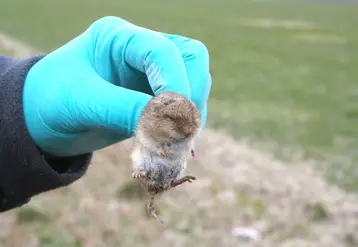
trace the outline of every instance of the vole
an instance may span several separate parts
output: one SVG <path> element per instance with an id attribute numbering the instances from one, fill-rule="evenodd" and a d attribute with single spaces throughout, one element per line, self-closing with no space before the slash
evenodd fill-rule
<path id="1" fill-rule="evenodd" d="M 138 180 L 144 185 L 148 192 L 149 196 L 147 204 L 148 214 L 156 218 L 163 224 L 162 218 L 156 214 L 153 204 L 154 198 L 156 195 L 186 182 L 191 182 L 197 178 L 193 176 L 182 176 L 187 166 L 187 161 L 190 151 L 193 158 L 195 154 L 193 145 L 194 139 L 200 130 L 201 124 L 201 115 L 195 104 L 190 100 L 180 94 L 172 92 L 165 92 L 157 95 L 152 98 L 143 110 L 136 128 L 134 146 L 131 156 L 133 172 L 131 177 Z"/>

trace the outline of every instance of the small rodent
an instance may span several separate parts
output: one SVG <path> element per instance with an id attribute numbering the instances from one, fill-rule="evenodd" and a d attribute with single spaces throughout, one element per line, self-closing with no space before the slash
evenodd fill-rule
<path id="1" fill-rule="evenodd" d="M 146 106 L 142 113 L 137 126 L 135 136 L 134 147 L 131 156 L 133 169 L 132 178 L 138 180 L 144 185 L 148 192 L 149 196 L 147 206 L 148 214 L 163 222 L 162 218 L 157 215 L 154 208 L 153 203 L 155 195 L 156 195 L 186 182 L 190 182 L 197 179 L 193 176 L 182 176 L 187 166 L 187 159 L 190 152 L 193 158 L 195 154 L 193 145 L 195 136 L 198 134 L 201 126 L 201 114 L 193 102 L 182 95 L 172 92 L 164 92 L 153 97 Z"/>

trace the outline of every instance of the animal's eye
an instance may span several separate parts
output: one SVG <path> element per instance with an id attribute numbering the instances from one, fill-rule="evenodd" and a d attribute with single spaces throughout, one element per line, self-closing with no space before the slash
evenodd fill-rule
<path id="1" fill-rule="evenodd" d="M 175 100 L 173 99 L 169 99 L 169 100 L 164 102 L 165 107 L 166 106 L 175 102 Z"/>
<path id="2" fill-rule="evenodd" d="M 163 115 L 169 120 L 176 120 L 173 118 L 174 117 L 168 114 Z"/>

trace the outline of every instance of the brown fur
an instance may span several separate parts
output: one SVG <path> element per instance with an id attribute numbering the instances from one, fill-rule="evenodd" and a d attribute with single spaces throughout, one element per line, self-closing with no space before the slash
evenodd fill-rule
<path id="1" fill-rule="evenodd" d="M 167 141 L 169 137 L 177 140 L 195 135 L 200 128 L 201 120 L 201 115 L 194 104 L 183 96 L 173 92 L 164 92 L 152 98 L 145 108 L 142 114 L 137 127 L 137 132 L 140 132 L 158 142 Z"/>

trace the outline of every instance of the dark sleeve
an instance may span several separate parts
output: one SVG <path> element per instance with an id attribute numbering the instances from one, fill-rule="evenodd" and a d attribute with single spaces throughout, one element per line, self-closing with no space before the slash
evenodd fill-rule
<path id="1" fill-rule="evenodd" d="M 92 153 L 66 158 L 46 158 L 42 152 L 37 147 L 28 133 L 25 123 L 23 109 L 22 95 L 25 78 L 30 68 L 45 55 L 34 56 L 27 59 L 20 60 L 0 55 L 0 212 L 6 211 L 23 205 L 29 202 L 33 196 L 41 193 L 71 184 L 78 179 L 85 173 L 92 158 Z"/>

